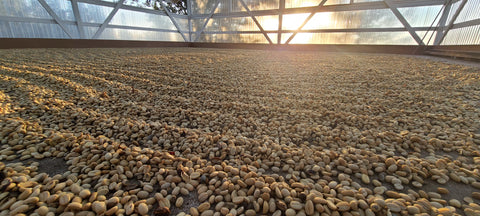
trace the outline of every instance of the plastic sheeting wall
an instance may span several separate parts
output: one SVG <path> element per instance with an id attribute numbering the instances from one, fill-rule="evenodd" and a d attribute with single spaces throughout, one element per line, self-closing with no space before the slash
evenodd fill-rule
<path id="1" fill-rule="evenodd" d="M 273 43 L 284 43 L 291 38 L 291 44 L 378 44 L 411 45 L 418 44 L 390 8 L 376 9 L 356 9 L 356 5 L 344 10 L 330 10 L 316 13 L 293 38 L 292 35 L 310 14 L 311 9 L 319 5 L 323 0 L 243 0 L 249 11 L 242 5 L 241 0 L 193 0 L 189 2 L 191 15 L 169 15 L 164 12 L 147 9 L 138 2 L 126 1 L 113 16 L 109 22 L 104 23 L 120 0 L 4 0 L 0 0 L 0 37 L 7 38 L 66 38 L 169 41 L 189 41 L 220 43 L 224 42 L 243 43 L 269 43 L 264 32 Z M 403 5 L 397 9 L 425 44 L 432 45 L 441 38 L 441 30 L 446 31 L 448 25 L 464 0 L 455 0 L 448 12 L 446 19 L 443 23 L 439 22 L 444 6 L 442 0 L 429 0 L 441 3 L 422 6 Z M 446 45 L 469 44 L 480 44 L 480 0 L 468 0 L 441 44 Z M 364 5 L 371 3 L 379 3 L 384 6 L 383 0 L 328 0 L 324 3 L 326 8 L 352 4 Z M 60 20 L 56 20 L 42 4 L 44 1 Z M 285 10 L 295 9 L 294 13 L 281 14 L 283 1 Z M 253 13 L 261 28 L 254 22 Z M 78 9 L 78 18 L 76 15 L 75 3 Z M 218 7 L 213 11 L 218 1 Z M 282 19 L 282 26 L 278 25 Z"/>
<path id="2" fill-rule="evenodd" d="M 271 40 L 277 40 L 277 34 L 281 33 L 280 42 L 285 43 L 289 38 L 291 44 L 365 44 L 414 45 L 418 44 L 404 25 L 389 7 L 384 9 L 373 9 L 361 10 L 317 12 L 293 38 L 290 38 L 310 13 L 308 12 L 281 15 L 282 21 L 282 27 L 278 26 L 280 20 L 278 15 L 269 15 L 255 16 Z M 246 11 L 239 0 L 219 0 L 219 4 L 198 40 L 204 42 L 221 42 L 268 43 L 268 40 L 260 40 L 262 33 Z M 439 21 L 444 9 L 444 1 L 437 4 L 427 4 L 423 6 L 404 6 L 397 8 L 400 13 L 424 44 L 431 45 L 441 36 L 439 32 L 441 28 Z M 462 28 L 455 28 L 450 31 L 442 44 L 480 44 L 478 40 L 480 33 L 478 25 Z M 192 32 L 199 33 L 217 1 L 213 0 L 200 1 L 196 0 L 192 2 L 193 15 L 196 19 L 192 25 Z M 252 13 L 266 11 L 266 13 L 276 13 L 270 10 L 281 9 L 281 0 L 265 0 L 259 1 L 243 0 Z M 469 0 L 455 23 L 475 20 L 480 17 L 480 0 Z M 323 0 L 285 0 L 284 9 L 313 7 L 318 6 Z M 361 3 L 371 3 L 375 2 L 384 4 L 382 0 L 326 0 L 325 7 Z M 444 25 L 448 24 L 462 0 L 455 2 L 449 11 L 449 15 Z M 462 34 L 468 34 L 468 38 L 462 38 Z M 269 36 L 275 34 L 274 38 Z"/>
<path id="3" fill-rule="evenodd" d="M 149 13 L 142 11 L 135 11 L 130 8 L 121 8 L 114 14 L 109 23 L 104 23 L 114 9 L 115 5 L 120 0 L 96 1 L 97 2 L 89 1 L 82 2 L 82 0 L 73 1 L 69 0 L 44 0 L 48 6 L 60 20 L 56 20 L 48 11 L 47 7 L 42 6 L 41 0 L 0 0 L 0 37 L 9 38 L 56 38 L 67 39 L 71 38 L 96 39 L 130 40 L 167 41 L 184 41 L 181 35 L 169 16 L 163 12 L 153 11 Z M 189 33 L 188 18 L 172 17 L 176 21 L 181 32 Z M 77 1 L 78 17 L 75 16 L 74 7 L 73 6 Z M 101 25 L 106 24 L 106 28 L 99 32 Z M 63 29 L 59 23 L 63 24 Z M 92 38 L 97 34 L 97 38 Z"/>
<path id="4" fill-rule="evenodd" d="M 480 0 L 468 0 L 464 7 L 461 11 L 454 23 L 453 27 L 448 33 L 443 41 L 441 45 L 480 45 Z M 456 2 L 450 11 L 448 20 L 452 19 L 454 14 L 458 9 L 461 3 L 462 2 Z M 456 26 L 463 26 L 467 23 L 476 24 L 471 26 L 461 27 L 457 28 Z"/>

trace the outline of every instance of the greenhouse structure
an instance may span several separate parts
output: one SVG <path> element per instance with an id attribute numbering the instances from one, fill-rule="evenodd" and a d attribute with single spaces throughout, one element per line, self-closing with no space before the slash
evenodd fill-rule
<path id="1" fill-rule="evenodd" d="M 480 0 L 0 0 L 0 216 L 128 216 L 480 216 Z"/>
<path id="2" fill-rule="evenodd" d="M 480 45 L 480 1 L 476 0 L 263 0 L 256 1 L 250 0 L 163 1 L 142 0 L 2 0 L 0 4 L 0 38 L 37 38 L 127 40 L 182 42 L 281 44 L 309 44 L 414 45 L 418 46 L 443 45 Z M 185 10 L 173 10 L 167 6 L 180 1 Z"/>

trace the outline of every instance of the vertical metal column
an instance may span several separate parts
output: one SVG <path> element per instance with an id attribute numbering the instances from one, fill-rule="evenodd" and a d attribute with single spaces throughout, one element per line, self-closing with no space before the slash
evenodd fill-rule
<path id="1" fill-rule="evenodd" d="M 273 44 L 273 43 L 266 32 L 265 32 L 263 28 L 256 18 L 251 12 L 247 5 L 246 4 L 243 0 L 239 0 L 242 5 L 246 10 L 247 12 L 253 20 L 254 22 L 262 33 L 269 43 L 269 44 Z"/>
<path id="2" fill-rule="evenodd" d="M 85 37 L 85 32 L 84 32 L 82 20 L 79 11 L 78 4 L 77 0 L 71 0 L 71 4 L 74 15 L 76 21 L 78 32 L 79 30 L 80 39 L 84 39 Z"/>
<path id="3" fill-rule="evenodd" d="M 168 12 L 167 6 L 165 2 L 162 2 L 162 5 L 165 11 L 165 12 L 170 19 L 174 25 L 178 32 L 179 33 L 180 33 L 185 42 L 188 42 L 188 40 L 181 30 L 178 24 L 173 16 L 173 15 L 169 10 Z"/>
<path id="4" fill-rule="evenodd" d="M 278 19 L 279 19 L 278 25 L 277 38 L 277 44 L 281 44 L 282 36 L 283 17 L 283 15 L 285 8 L 285 0 L 280 0 L 279 11 L 279 15 Z"/>
<path id="5" fill-rule="evenodd" d="M 201 34 L 205 29 L 207 25 L 217 8 L 220 3 L 220 0 L 218 0 L 214 6 L 214 7 L 210 13 L 209 14 L 201 29 L 200 30 L 196 32 L 196 37 L 194 41 L 194 42 L 198 40 L 200 38 Z"/>
<path id="6" fill-rule="evenodd" d="M 318 5 L 304 21 L 294 32 L 288 39 L 285 43 L 285 44 L 289 44 L 289 43 L 297 34 L 308 22 L 317 12 L 316 13 L 317 8 L 319 8 L 323 6 L 326 2 L 328 0 L 322 0 Z"/>
<path id="7" fill-rule="evenodd" d="M 189 33 L 188 31 L 189 37 L 189 42 L 192 42 L 192 0 L 187 0 L 187 9 L 188 23 Z"/>
<path id="8" fill-rule="evenodd" d="M 448 2 L 447 2 L 441 17 L 438 24 L 438 28 L 436 31 L 436 36 L 434 41 L 434 45 L 439 45 L 439 42 L 442 37 L 443 37 L 444 33 L 444 29 L 446 26 L 446 22 L 448 18 L 449 13 L 451 9 L 452 4 L 453 4 L 451 0 Z"/>

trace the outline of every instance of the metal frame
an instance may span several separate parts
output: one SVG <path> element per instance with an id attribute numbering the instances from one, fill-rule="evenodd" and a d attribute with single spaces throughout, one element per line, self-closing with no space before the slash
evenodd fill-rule
<path id="1" fill-rule="evenodd" d="M 289 44 L 289 43 L 297 34 L 310 20 L 313 16 L 317 13 L 316 10 L 313 10 L 310 14 L 298 28 L 294 32 L 287 40 L 285 43 L 285 44 Z M 318 4 L 317 8 L 321 8 L 326 2 L 328 0 L 321 0 L 323 1 Z"/>
<path id="2" fill-rule="evenodd" d="M 214 7 L 208 16 L 203 25 L 201 29 L 199 30 L 201 31 L 197 31 L 195 40 L 193 41 L 195 42 L 200 38 L 201 34 L 205 29 L 208 23 L 212 17 L 220 2 L 220 0 L 217 0 L 217 1 Z"/>
<path id="3" fill-rule="evenodd" d="M 466 4 L 468 0 L 462 0 L 461 4 L 460 5 L 451 19 L 447 27 L 443 32 L 443 34 L 439 40 L 437 45 L 440 45 L 443 41 L 448 33 L 453 27 L 455 23 L 456 20 L 460 14 Z"/>
<path id="4" fill-rule="evenodd" d="M 256 17 L 252 15 L 250 10 L 244 1 L 245 0 L 239 0 L 242 5 L 253 20 L 254 22 L 265 37 L 269 43 L 269 44 L 273 44 L 273 43 L 270 38 L 265 32 L 263 28 L 256 18 Z"/>
<path id="5" fill-rule="evenodd" d="M 80 38 L 83 39 L 85 38 L 85 33 L 82 24 L 82 20 L 79 11 L 78 4 L 77 0 L 71 0 L 72 9 L 75 17 L 77 28 L 79 32 Z"/>
<path id="6" fill-rule="evenodd" d="M 104 22 L 99 28 L 92 38 L 93 39 L 98 39 L 98 38 L 105 29 L 110 22 L 113 18 L 114 16 L 123 5 L 123 2 L 126 0 L 121 0 L 117 2 L 115 7 L 114 8 L 107 17 Z"/>
<path id="7" fill-rule="evenodd" d="M 283 13 L 285 9 L 285 0 L 280 0 L 279 5 L 279 11 L 278 20 L 279 18 L 278 27 L 277 40 L 277 44 L 281 44 L 282 37 L 283 19 Z"/>
<path id="8" fill-rule="evenodd" d="M 408 22 L 399 11 L 397 8 L 398 7 L 394 5 L 391 0 L 384 0 L 385 3 L 391 10 L 400 22 L 402 23 L 409 33 L 413 38 L 419 45 L 423 46 L 425 45 L 421 38 L 418 35 L 413 29 Z"/>
<path id="9" fill-rule="evenodd" d="M 38 0 L 38 1 L 47 12 L 54 20 L 62 29 L 72 40 L 74 38 L 70 31 L 67 29 L 65 24 L 63 20 L 59 18 L 56 14 L 45 1 L 46 0 Z"/>
<path id="10" fill-rule="evenodd" d="M 0 25 L 4 25 L 5 27 L 6 30 L 7 28 L 7 36 L 11 38 L 15 36 L 14 35 L 11 29 L 8 21 L 0 21 Z"/>
<path id="11" fill-rule="evenodd" d="M 454 29 L 480 25 L 480 19 L 469 20 L 464 22 L 455 23 L 466 4 L 468 0 L 387 0 L 371 2 L 358 2 L 351 0 L 347 4 L 323 5 L 327 0 L 324 0 L 317 6 L 297 8 L 285 8 L 285 0 L 279 0 L 279 5 L 278 9 L 259 10 L 252 11 L 248 6 L 244 0 L 230 0 L 230 3 L 234 1 L 239 1 L 245 10 L 233 12 L 232 6 L 225 12 L 214 13 L 219 8 L 220 0 L 216 1 L 213 9 L 207 14 L 195 14 L 192 5 L 192 0 L 187 0 L 187 9 L 188 15 L 184 15 L 174 14 L 168 11 L 146 9 L 128 5 L 124 5 L 125 0 L 121 0 L 117 3 L 93 0 L 70 0 L 75 20 L 76 21 L 63 20 L 55 13 L 45 0 L 37 0 L 52 18 L 45 18 L 14 17 L 6 16 L 0 16 L 0 21 L 3 21 L 2 26 L 7 29 L 6 35 L 12 37 L 16 34 L 9 23 L 14 22 L 39 23 L 57 24 L 70 38 L 74 38 L 74 33 L 68 30 L 74 25 L 78 30 L 80 39 L 86 39 L 85 27 L 99 27 L 91 39 L 96 39 L 100 37 L 104 30 L 108 28 L 138 30 L 160 32 L 179 33 L 186 42 L 194 42 L 199 40 L 202 34 L 262 34 L 267 40 L 269 44 L 274 44 L 268 34 L 277 34 L 277 44 L 282 44 L 282 34 L 289 33 L 293 33 L 284 44 L 289 44 L 298 33 L 322 33 L 345 32 L 402 32 L 407 31 L 420 46 L 425 45 L 416 32 L 419 31 L 429 31 L 430 29 L 426 27 L 412 27 L 402 14 L 401 14 L 397 8 L 422 6 L 445 5 L 436 29 L 434 29 L 436 36 L 433 45 L 440 45 L 447 35 L 450 30 Z M 302 29 L 316 13 L 323 12 L 357 11 L 362 10 L 374 10 L 377 9 L 390 9 L 395 16 L 402 24 L 404 28 L 361 28 L 339 29 L 325 29 L 303 30 Z M 164 16 L 168 16 L 177 30 L 130 26 L 114 25 L 109 24 L 120 9 Z M 259 30 L 257 31 L 204 31 L 211 19 L 226 17 L 248 17 L 252 19 Z M 87 23 L 82 21 L 81 14 L 79 10 L 79 3 L 89 4 L 109 7 L 114 8 L 102 23 Z M 300 13 L 311 13 L 296 30 L 287 30 L 283 29 L 284 15 Z M 278 29 L 274 30 L 265 30 L 257 18 L 257 16 L 278 16 Z M 177 20 L 179 18 L 188 19 L 188 29 L 181 29 Z M 193 20 L 198 20 L 204 19 L 203 25 L 195 31 L 193 31 Z M 452 16 L 453 3 L 460 2 L 460 5 Z M 449 15 L 453 18 L 448 20 Z"/>
<path id="12" fill-rule="evenodd" d="M 186 43 L 187 42 L 189 41 L 186 37 L 182 32 L 178 24 L 174 18 L 172 16 L 171 12 L 168 11 L 165 4 L 162 4 L 162 7 L 163 5 L 165 11 L 172 22 L 177 29 L 178 30 L 178 34 L 179 32 Z"/>
<path id="13" fill-rule="evenodd" d="M 192 5 L 192 0 L 187 0 L 187 7 L 188 19 L 188 23 L 189 33 L 188 31 L 189 37 L 189 42 L 192 42 L 192 21 L 191 23 L 192 18 L 191 13 L 192 15 L 192 9 L 191 11 Z"/>
<path id="14" fill-rule="evenodd" d="M 443 36 L 443 31 L 446 26 L 446 22 L 448 18 L 449 12 L 450 14 L 451 7 L 453 3 L 451 0 L 449 0 L 446 4 L 443 11 L 442 15 L 438 23 L 438 28 L 436 32 L 436 36 L 434 41 L 434 45 L 438 45 L 438 44 L 440 40 Z"/>
<path id="15" fill-rule="evenodd" d="M 283 12 L 284 15 L 288 14 L 307 13 L 311 13 L 312 11 L 319 12 L 329 12 L 352 11 L 366 10 L 381 9 L 390 9 L 383 1 L 376 1 L 374 2 L 365 2 L 349 4 L 330 5 L 326 5 L 322 7 L 314 6 L 309 7 L 293 8 L 285 8 Z M 410 7 L 424 6 L 443 5 L 445 2 L 445 0 L 390 0 L 397 8 Z M 239 17 L 246 17 L 251 16 L 246 12 L 233 12 L 229 13 L 220 13 L 214 14 L 212 18 Z M 271 9 L 269 10 L 265 10 L 251 11 L 252 15 L 257 16 L 279 15 L 279 9 Z M 201 18 L 205 18 L 208 14 L 192 14 L 192 19 Z"/>

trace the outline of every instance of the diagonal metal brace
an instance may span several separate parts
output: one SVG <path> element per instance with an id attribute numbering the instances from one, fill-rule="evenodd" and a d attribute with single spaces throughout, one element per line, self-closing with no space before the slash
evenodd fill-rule
<path id="1" fill-rule="evenodd" d="M 100 35 L 105 29 L 108 25 L 114 16 L 123 5 L 123 2 L 126 0 L 120 0 L 115 6 L 114 8 L 109 15 L 105 20 L 104 22 L 99 28 L 92 38 L 93 39 L 97 39 Z"/>
<path id="2" fill-rule="evenodd" d="M 172 13 L 169 11 L 168 10 L 166 6 L 165 2 L 162 2 L 162 4 L 164 8 L 166 13 L 176 28 L 177 30 L 181 35 L 185 42 L 188 42 L 188 40 L 181 30 L 180 29 L 179 25 L 178 24 L 174 18 L 172 17 Z"/>
<path id="3" fill-rule="evenodd" d="M 245 8 L 247 12 L 253 20 L 262 33 L 265 37 L 269 43 L 269 44 L 273 44 L 272 40 L 270 38 L 263 28 L 254 15 L 253 15 L 248 7 L 244 1 L 245 0 L 240 0 L 240 2 L 244 8 Z"/>
<path id="4" fill-rule="evenodd" d="M 68 36 L 72 39 L 74 38 L 72 34 L 70 32 L 66 27 L 66 25 L 61 18 L 56 15 L 56 14 L 51 8 L 45 1 L 46 0 L 38 0 L 39 2 L 49 14 Z"/>
<path id="5" fill-rule="evenodd" d="M 213 15 L 218 6 L 220 2 L 220 0 L 217 0 L 217 1 L 214 7 L 208 16 L 200 31 L 197 31 L 196 36 L 194 42 L 198 40 L 200 38 L 201 34 L 205 29 L 209 21 Z"/>
<path id="6" fill-rule="evenodd" d="M 77 29 L 78 29 L 80 36 L 81 39 L 83 39 L 85 38 L 85 34 L 84 31 L 81 17 L 79 11 L 78 4 L 77 0 L 71 0 L 71 2 L 72 8 L 77 25 Z"/>
<path id="7" fill-rule="evenodd" d="M 441 38 L 437 41 L 437 45 L 440 45 L 442 43 L 445 38 L 447 34 L 452 28 L 455 23 L 455 22 L 461 11 L 462 11 L 468 0 L 463 0 L 457 9 L 455 13 L 451 19 L 446 29 L 443 33 Z"/>
<path id="8" fill-rule="evenodd" d="M 311 13 L 297 29 L 288 39 L 285 43 L 285 44 L 289 44 L 289 43 L 296 35 L 308 22 L 316 13 L 317 8 L 321 7 L 325 4 L 327 0 L 323 0 L 323 1 L 319 3 L 319 4 Z"/>
<path id="9" fill-rule="evenodd" d="M 385 3 L 391 10 L 397 18 L 404 26 L 413 38 L 419 45 L 424 46 L 425 44 L 408 22 L 399 11 L 393 4 L 391 1 L 392 0 L 384 0 Z"/>

